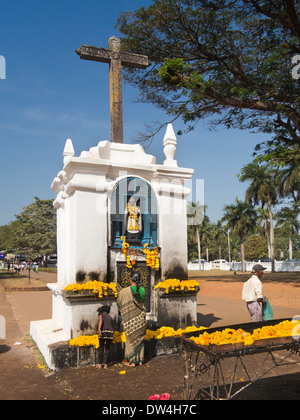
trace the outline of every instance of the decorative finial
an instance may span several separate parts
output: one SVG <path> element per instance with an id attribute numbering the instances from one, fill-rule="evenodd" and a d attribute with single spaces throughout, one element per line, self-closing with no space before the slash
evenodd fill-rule
<path id="1" fill-rule="evenodd" d="M 66 164 L 70 159 L 70 158 L 74 156 L 75 154 L 74 148 L 71 139 L 67 139 L 65 145 L 64 152 L 63 150 L 64 164 Z"/>
<path id="2" fill-rule="evenodd" d="M 164 161 L 164 165 L 169 166 L 177 167 L 177 161 L 173 159 L 175 157 L 177 141 L 176 136 L 174 132 L 173 127 L 171 123 L 170 122 L 167 126 L 166 132 L 163 141 L 164 149 L 164 153 L 166 157 L 166 160 Z"/>

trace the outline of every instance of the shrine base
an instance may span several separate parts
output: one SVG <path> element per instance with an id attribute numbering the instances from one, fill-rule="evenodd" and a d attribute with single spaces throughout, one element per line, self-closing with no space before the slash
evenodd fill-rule
<path id="1" fill-rule="evenodd" d="M 51 370 L 57 371 L 65 368 L 76 367 L 80 367 L 90 365 L 96 365 L 98 362 L 98 350 L 92 346 L 86 346 L 80 347 L 74 346 L 70 346 L 62 330 L 53 331 L 53 320 L 49 320 L 37 321 L 31 322 L 30 332 L 38 347 L 44 357 L 46 363 Z M 176 354 L 181 352 L 181 337 L 166 337 L 159 340 L 145 340 L 145 359 L 148 360 L 157 356 Z M 110 363 L 121 363 L 124 357 L 124 344 L 120 343 L 116 343 L 111 345 L 110 358 Z"/>

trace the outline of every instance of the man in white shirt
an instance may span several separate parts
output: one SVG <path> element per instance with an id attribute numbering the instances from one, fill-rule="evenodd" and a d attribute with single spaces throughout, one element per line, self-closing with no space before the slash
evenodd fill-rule
<path id="1" fill-rule="evenodd" d="M 266 303 L 266 301 L 263 295 L 262 285 L 261 279 L 266 268 L 259 264 L 255 264 L 252 269 L 252 277 L 248 281 L 244 283 L 242 295 L 242 299 L 246 301 L 247 306 L 252 322 L 258 322 L 263 321 L 262 306 L 261 308 L 260 302 Z"/>

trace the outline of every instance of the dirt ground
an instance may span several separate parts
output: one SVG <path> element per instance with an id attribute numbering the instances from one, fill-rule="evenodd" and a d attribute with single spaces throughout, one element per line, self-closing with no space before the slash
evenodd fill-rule
<path id="1" fill-rule="evenodd" d="M 103 401 L 120 400 L 147 400 L 150 395 L 168 392 L 171 396 L 171 400 L 183 400 L 184 379 L 183 374 L 183 359 L 181 355 L 162 356 L 151 359 L 142 366 L 134 368 L 126 367 L 120 363 L 111 365 L 108 370 L 100 370 L 93 366 L 81 368 L 66 369 L 59 372 L 53 372 L 45 369 L 43 362 L 35 356 L 33 343 L 28 338 L 30 320 L 45 319 L 51 317 L 51 291 L 32 289 L 57 280 L 53 274 L 32 273 L 31 284 L 27 286 L 25 280 L 0 277 L 0 314 L 6 319 L 6 340 L 0 340 L 0 400 L 99 400 Z M 249 273 L 191 272 L 189 277 L 198 279 L 200 286 L 198 301 L 199 322 L 212 327 L 232 323 L 249 322 L 247 311 L 234 313 L 234 307 L 241 311 L 241 290 L 243 282 L 249 277 Z M 240 394 L 239 399 L 269 399 L 300 400 L 300 381 L 299 364 L 291 367 L 282 367 L 273 371 L 266 377 Z M 300 273 L 277 274 L 265 273 L 264 282 L 264 293 L 280 314 L 289 317 L 300 313 Z M 16 287 L 18 282 L 18 287 L 28 287 L 31 291 L 8 289 L 12 286 Z M 256 365 L 256 358 L 261 356 L 254 356 L 250 364 Z M 239 377 L 243 381 L 247 381 L 247 377 Z M 283 357 L 278 353 L 278 359 Z"/>
<path id="2" fill-rule="evenodd" d="M 200 271 L 193 272 L 195 271 L 190 272 L 189 278 L 198 280 L 200 287 L 200 295 L 208 296 L 218 298 L 222 297 L 226 299 L 241 301 L 242 285 L 250 277 L 250 273 L 243 273 L 239 272 L 235 274 L 231 272 L 223 272 L 216 270 L 202 272 Z M 262 279 L 263 285 L 263 292 L 265 296 L 267 296 L 272 305 L 276 306 L 296 308 L 300 308 L 299 295 L 300 297 L 300 273 L 275 273 L 265 272 Z"/>

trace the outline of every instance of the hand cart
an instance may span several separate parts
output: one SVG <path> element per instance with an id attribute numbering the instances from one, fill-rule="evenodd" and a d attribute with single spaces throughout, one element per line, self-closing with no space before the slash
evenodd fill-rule
<path id="1" fill-rule="evenodd" d="M 205 331 L 209 334 L 226 328 L 235 329 L 240 329 L 252 333 L 254 329 L 278 324 L 287 319 L 280 319 L 276 320 L 227 326 L 183 334 L 182 339 L 182 353 L 184 360 L 184 399 L 188 400 L 193 399 L 203 399 L 203 398 L 215 400 L 226 399 L 231 399 L 261 378 L 265 376 L 273 369 L 282 366 L 300 364 L 300 336 L 296 335 L 285 337 L 271 338 L 254 341 L 252 345 L 245 345 L 242 343 L 218 345 L 212 344 L 208 346 L 197 344 L 189 337 L 202 335 Z M 249 355 L 255 357 L 251 362 L 251 369 L 246 361 Z M 284 351 L 283 355 L 278 356 L 278 351 Z"/>

